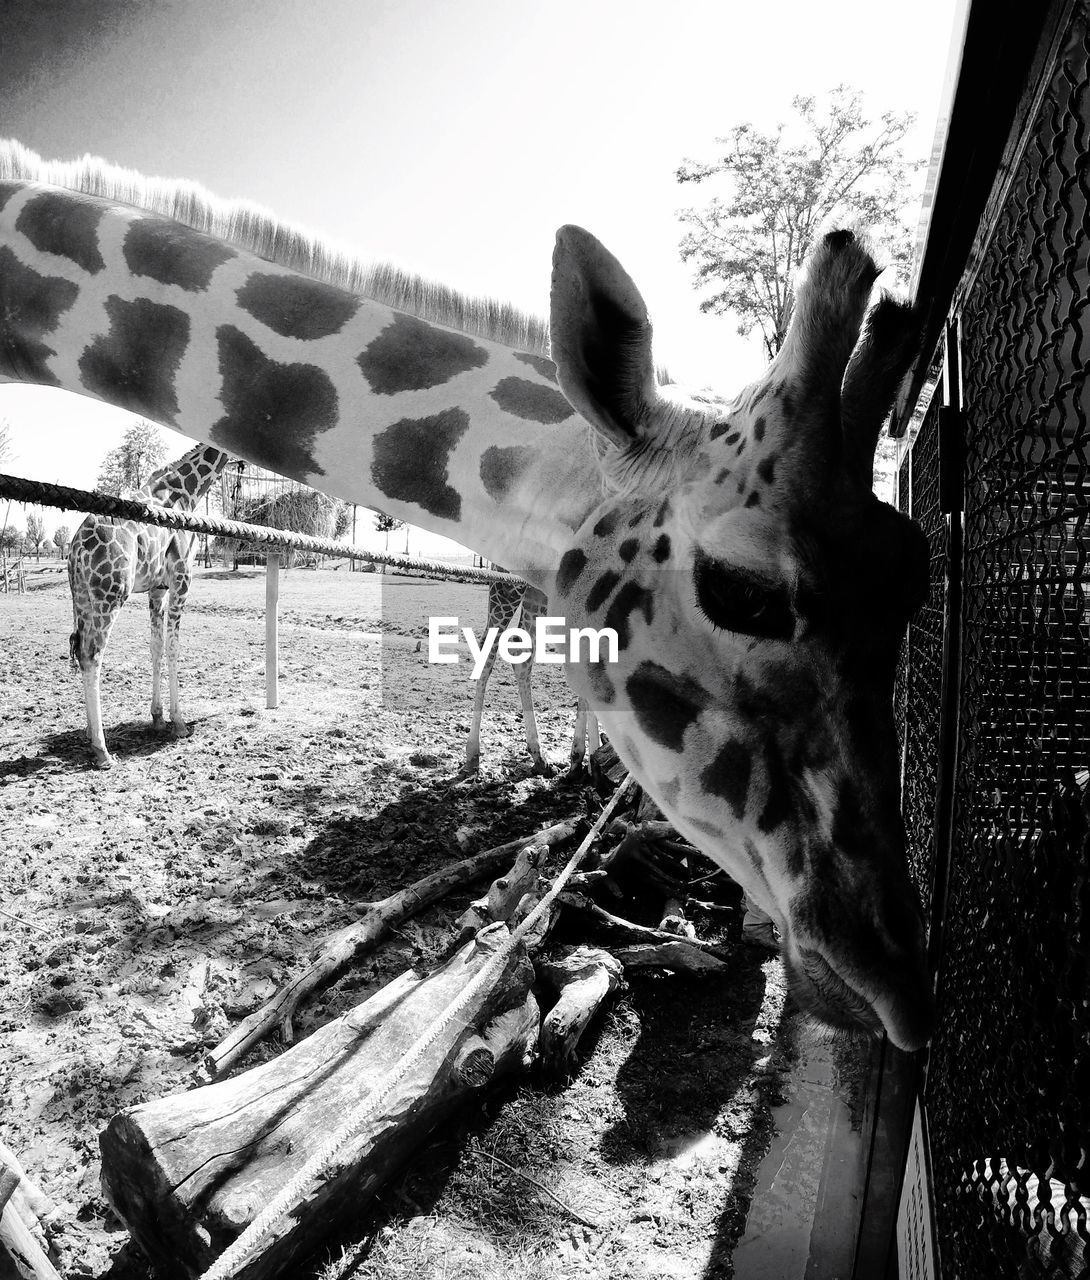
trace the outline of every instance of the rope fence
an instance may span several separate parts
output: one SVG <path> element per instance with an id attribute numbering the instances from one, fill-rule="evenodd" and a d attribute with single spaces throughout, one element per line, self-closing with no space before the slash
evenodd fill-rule
<path id="1" fill-rule="evenodd" d="M 487 584 L 517 580 L 516 575 L 497 570 L 463 567 L 443 562 L 368 551 L 326 539 L 212 516 L 201 516 L 158 505 L 0 473 L 0 498 L 122 519 L 264 545 L 271 548 L 292 548 L 328 556 L 373 562 L 407 570 L 418 575 L 443 579 L 452 578 Z"/>

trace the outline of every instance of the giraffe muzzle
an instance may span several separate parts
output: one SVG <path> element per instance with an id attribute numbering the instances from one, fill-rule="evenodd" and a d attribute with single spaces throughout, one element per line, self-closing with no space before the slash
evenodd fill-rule
<path id="1" fill-rule="evenodd" d="M 922 967 L 909 963 L 900 966 L 888 979 L 863 981 L 832 961 L 816 949 L 799 947 L 796 955 L 787 955 L 787 967 L 793 991 L 800 1004 L 821 1021 L 833 1027 L 861 1030 L 875 1036 L 886 1035 L 897 1048 L 910 1053 L 924 1047 L 932 1032 L 934 1017 L 933 1004 Z"/>

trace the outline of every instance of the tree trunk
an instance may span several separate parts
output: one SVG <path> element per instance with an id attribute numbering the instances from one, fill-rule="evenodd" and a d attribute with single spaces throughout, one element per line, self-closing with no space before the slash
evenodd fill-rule
<path id="1" fill-rule="evenodd" d="M 521 944 L 507 956 L 496 979 L 453 1018 L 445 1015 L 509 934 L 498 924 L 469 943 L 426 979 L 410 971 L 282 1056 L 232 1079 L 132 1109 L 114 1118 L 101 1137 L 103 1186 L 109 1200 L 164 1277 L 194 1277 L 209 1267 L 341 1127 L 347 1115 L 376 1084 L 404 1071 L 376 1111 L 315 1176 L 235 1273 L 239 1280 L 265 1280 L 285 1273 L 350 1219 L 410 1157 L 424 1138 L 469 1092 L 527 1064 L 538 1034 L 538 1009 L 531 993 L 533 969 Z M 422 1056 L 406 1055 L 427 1034 L 434 1034 Z"/>

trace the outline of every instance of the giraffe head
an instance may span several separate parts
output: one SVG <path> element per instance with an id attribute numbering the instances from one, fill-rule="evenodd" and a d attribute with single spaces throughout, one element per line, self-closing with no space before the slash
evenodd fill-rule
<path id="1" fill-rule="evenodd" d="M 143 485 L 140 492 L 159 504 L 191 510 L 231 460 L 230 455 L 213 446 L 202 444 L 191 450 L 182 457 L 156 470 Z"/>
<path id="2" fill-rule="evenodd" d="M 603 499 L 578 530 L 560 562 L 550 603 L 571 625 L 615 628 L 620 658 L 610 665 L 585 661 L 570 675 L 577 692 L 588 698 L 625 762 L 684 834 L 729 871 L 772 916 L 781 932 L 786 963 L 799 1001 L 829 1024 L 865 1027 L 910 1050 L 926 1042 L 932 1017 L 924 967 L 922 918 L 906 870 L 892 704 L 895 657 L 908 620 L 926 593 L 928 548 L 920 529 L 871 493 L 874 448 L 882 422 L 914 351 L 915 323 L 910 310 L 885 297 L 864 317 L 877 269 L 864 248 L 849 231 L 826 235 L 811 257 L 785 345 L 762 379 L 730 402 L 684 396 L 655 384 L 646 307 L 621 265 L 586 231 L 567 227 L 558 235 L 552 291 L 552 345 L 562 389 L 594 431 Z"/>

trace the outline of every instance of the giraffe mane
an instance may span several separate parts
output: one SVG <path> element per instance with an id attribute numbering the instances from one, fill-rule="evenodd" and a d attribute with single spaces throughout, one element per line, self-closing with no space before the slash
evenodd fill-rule
<path id="1" fill-rule="evenodd" d="M 47 161 L 15 140 L 0 140 L 0 179 L 39 182 L 103 198 L 164 216 L 292 270 L 423 319 L 525 351 L 549 355 L 548 321 L 488 297 L 470 296 L 387 263 L 366 263 L 346 248 L 277 217 L 264 207 L 246 201 L 221 199 L 192 181 L 149 177 L 89 155 L 73 161 Z"/>

